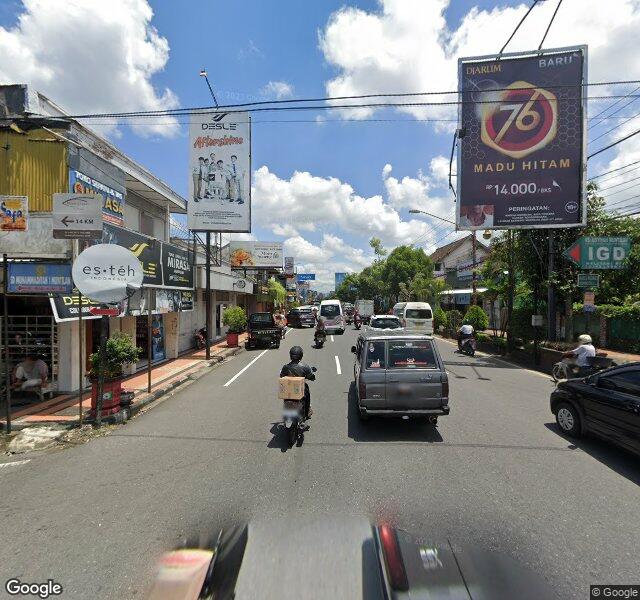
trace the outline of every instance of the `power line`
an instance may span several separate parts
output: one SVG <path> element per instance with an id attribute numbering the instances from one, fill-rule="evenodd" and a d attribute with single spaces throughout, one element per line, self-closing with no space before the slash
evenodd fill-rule
<path id="1" fill-rule="evenodd" d="M 640 210 L 638 210 L 633 212 L 616 215 L 611 217 L 612 219 L 616 219 L 628 217 L 640 214 Z"/>
<path id="2" fill-rule="evenodd" d="M 626 168 L 640 163 L 640 159 L 636 161 L 632 162 L 621 166 L 617 168 L 601 173 L 590 178 L 589 181 L 596 179 L 609 174 Z"/>
<path id="3" fill-rule="evenodd" d="M 594 117 L 594 119 L 599 117 L 606 112 L 615 106 L 623 100 L 636 92 L 640 90 L 640 85 L 626 95 L 622 97 L 612 104 L 605 108 Z M 603 118 L 605 120 L 622 110 L 629 105 L 635 101 L 638 97 L 634 97 L 634 99 L 609 115 Z M 587 129 L 589 129 L 598 125 L 594 124 Z"/>
<path id="4" fill-rule="evenodd" d="M 499 60 L 506 47 L 513 38 L 534 7 L 535 7 L 539 0 L 533 0 L 533 2 L 525 14 L 516 26 L 498 54 L 498 58 Z"/>
<path id="5" fill-rule="evenodd" d="M 640 133 L 640 129 L 639 129 L 616 141 L 602 148 L 591 154 L 587 158 L 589 159 L 615 146 Z"/>
<path id="6" fill-rule="evenodd" d="M 611 208 L 627 202 L 636 198 L 640 197 L 640 195 L 636 195 L 636 196 L 627 197 L 620 200 L 616 200 L 615 202 L 606 204 L 606 208 Z M 631 187 L 635 187 L 637 186 L 633 186 Z M 607 199 L 604 200 L 608 200 L 608 197 Z"/>
<path id="7" fill-rule="evenodd" d="M 628 122 L 640 116 L 640 113 L 637 113 L 628 118 L 624 121 L 616 125 L 610 129 L 596 137 L 591 140 L 591 143 L 607 135 L 618 128 L 623 126 L 624 125 Z"/>
<path id="8" fill-rule="evenodd" d="M 633 178 L 613 185 L 603 188 L 602 188 L 597 191 L 601 192 L 615 188 L 621 186 L 619 185 L 624 185 L 633 181 L 640 179 L 640 176 Z"/>
<path id="9" fill-rule="evenodd" d="M 549 23 L 546 29 L 543 37 L 538 48 L 538 52 L 540 52 L 550 29 L 554 21 L 558 11 L 561 5 L 563 0 L 559 0 L 555 10 L 553 13 Z"/>
<path id="10" fill-rule="evenodd" d="M 637 166 L 622 172 L 614 174 L 604 179 L 600 180 L 596 182 L 590 179 L 587 181 L 593 182 L 599 185 L 600 184 L 625 176 L 631 173 L 640 169 L 640 166 Z"/>

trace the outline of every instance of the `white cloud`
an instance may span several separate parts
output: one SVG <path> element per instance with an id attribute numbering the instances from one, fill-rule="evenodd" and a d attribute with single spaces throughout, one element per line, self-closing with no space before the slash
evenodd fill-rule
<path id="1" fill-rule="evenodd" d="M 153 12 L 147 0 L 23 0 L 24 7 L 15 25 L 7 29 L 0 26 L 0 83 L 29 83 L 67 111 L 74 113 L 115 112 L 134 110 L 153 110 L 175 108 L 179 103 L 175 93 L 167 88 L 159 90 L 153 86 L 152 77 L 164 69 L 169 57 L 169 43 L 151 24 Z M 169 137 L 178 134 L 179 126 L 174 119 L 165 118 L 158 124 L 159 119 L 154 119 L 154 124 L 133 126 L 136 131 L 144 135 L 155 134 Z"/>
<path id="2" fill-rule="evenodd" d="M 386 179 L 392 171 L 392 165 L 388 163 L 384 165 L 382 172 L 382 179 Z"/>
<path id="3" fill-rule="evenodd" d="M 294 93 L 294 87 L 286 81 L 270 81 L 262 88 L 261 93 L 265 96 L 274 97 L 279 100 L 282 99 L 291 98 Z"/>
<path id="4" fill-rule="evenodd" d="M 430 160 L 430 168 L 433 179 L 438 183 L 448 185 L 449 167 L 449 159 L 441 155 L 439 155 Z M 455 157 L 452 166 L 452 173 L 455 174 L 456 162 Z"/>

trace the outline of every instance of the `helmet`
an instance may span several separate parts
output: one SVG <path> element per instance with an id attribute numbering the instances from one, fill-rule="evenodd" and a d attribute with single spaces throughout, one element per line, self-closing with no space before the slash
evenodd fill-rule
<path id="1" fill-rule="evenodd" d="M 590 335 L 586 334 L 583 334 L 578 337 L 578 341 L 582 344 L 590 344 L 592 343 L 592 339 Z"/>
<path id="2" fill-rule="evenodd" d="M 303 349 L 299 346 L 294 346 L 290 349 L 289 353 L 291 360 L 295 360 L 300 361 L 303 357 Z"/>

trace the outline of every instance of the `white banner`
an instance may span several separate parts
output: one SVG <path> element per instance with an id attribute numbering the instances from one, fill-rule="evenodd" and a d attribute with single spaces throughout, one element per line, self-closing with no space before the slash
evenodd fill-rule
<path id="1" fill-rule="evenodd" d="M 251 163 L 250 120 L 248 112 L 240 113 L 213 113 L 192 115 L 190 129 L 188 227 L 193 230 L 231 232 L 251 232 Z"/>
<path id="2" fill-rule="evenodd" d="M 283 246 L 282 242 L 264 242 L 242 241 L 233 241 L 229 243 L 230 260 L 231 268 L 282 268 L 283 264 Z"/>

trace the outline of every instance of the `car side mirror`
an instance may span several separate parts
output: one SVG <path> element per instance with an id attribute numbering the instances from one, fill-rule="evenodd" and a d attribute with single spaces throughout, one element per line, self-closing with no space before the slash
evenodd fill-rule
<path id="1" fill-rule="evenodd" d="M 352 346 L 351 348 L 351 352 L 355 354 L 356 354 L 357 351 L 356 346 Z"/>

